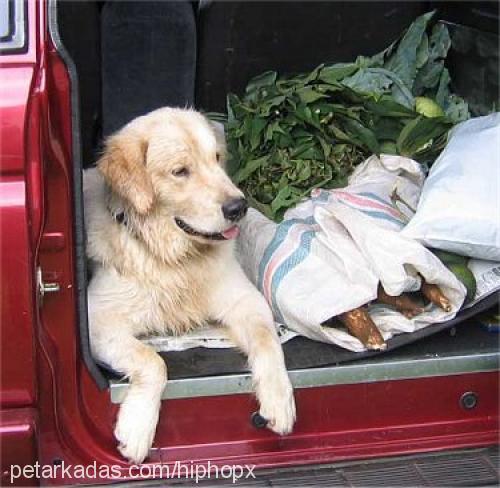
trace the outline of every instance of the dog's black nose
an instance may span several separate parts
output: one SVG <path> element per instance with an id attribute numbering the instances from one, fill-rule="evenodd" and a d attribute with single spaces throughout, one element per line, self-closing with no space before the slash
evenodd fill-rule
<path id="1" fill-rule="evenodd" d="M 248 209 L 248 204 L 245 198 L 236 198 L 226 201 L 222 206 L 222 210 L 224 217 L 228 220 L 232 221 L 236 221 L 242 218 L 246 213 Z"/>

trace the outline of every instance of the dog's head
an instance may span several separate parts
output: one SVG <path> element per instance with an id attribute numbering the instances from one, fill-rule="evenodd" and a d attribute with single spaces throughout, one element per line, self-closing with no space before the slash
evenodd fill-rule
<path id="1" fill-rule="evenodd" d="M 246 214 L 247 204 L 242 193 L 231 181 L 224 170 L 225 154 L 225 143 L 223 131 L 199 113 L 192 110 L 165 108 L 135 119 L 107 141 L 103 155 L 97 165 L 113 192 L 121 198 L 128 211 L 143 221 L 153 218 L 156 224 L 172 224 L 175 229 L 191 239 L 207 243 L 232 239 L 238 235 L 238 222 Z"/>

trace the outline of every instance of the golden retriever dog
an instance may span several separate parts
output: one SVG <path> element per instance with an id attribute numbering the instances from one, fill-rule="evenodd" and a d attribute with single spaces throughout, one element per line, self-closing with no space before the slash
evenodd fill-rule
<path id="1" fill-rule="evenodd" d="M 107 140 L 103 154 L 95 169 L 86 170 L 84 177 L 84 190 L 88 256 L 95 268 L 88 290 L 91 347 L 94 357 L 129 378 L 130 386 L 118 414 L 114 432 L 120 453 L 131 462 L 140 463 L 145 459 L 152 444 L 158 419 L 162 393 L 167 384 L 167 366 L 154 349 L 140 341 L 138 337 L 150 334 L 181 334 L 208 322 L 216 323 L 225 328 L 236 345 L 247 355 L 261 414 L 272 431 L 282 435 L 291 432 L 295 419 L 295 406 L 292 387 L 285 366 L 283 353 L 274 325 L 271 311 L 264 298 L 245 276 L 234 255 L 234 242 L 239 232 L 238 224 L 246 213 L 247 205 L 242 193 L 233 184 L 224 171 L 225 142 L 221 132 L 200 113 L 185 109 L 161 108 L 134 120 Z"/>

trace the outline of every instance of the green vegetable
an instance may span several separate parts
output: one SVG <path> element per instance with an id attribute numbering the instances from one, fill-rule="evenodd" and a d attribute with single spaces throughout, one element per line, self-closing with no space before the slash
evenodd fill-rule
<path id="1" fill-rule="evenodd" d="M 416 108 L 416 112 L 417 112 L 429 118 L 439 117 L 443 117 L 445 115 L 443 110 L 435 101 L 430 99 L 426 97 L 415 97 Z"/>
<path id="2" fill-rule="evenodd" d="M 441 260 L 443 264 L 447 265 L 453 264 L 466 265 L 469 259 L 470 258 L 460 255 L 447 251 L 436 249 L 430 249 L 433 254 Z"/>
<path id="3" fill-rule="evenodd" d="M 476 292 L 476 281 L 474 276 L 470 269 L 466 265 L 460 264 L 449 264 L 447 267 L 453 272 L 459 281 L 463 283 L 467 291 L 466 300 L 464 301 L 468 302 L 472 300 L 475 296 Z"/>
<path id="4" fill-rule="evenodd" d="M 463 283 L 467 291 L 466 302 L 468 302 L 474 298 L 476 293 L 476 281 L 473 274 L 467 265 L 470 258 L 446 251 L 435 249 L 430 249 L 433 254 L 436 255 L 449 270 L 454 273 L 458 280 Z"/>
<path id="5" fill-rule="evenodd" d="M 228 172 L 245 192 L 252 205 L 272 219 L 280 221 L 285 211 L 310 195 L 311 190 L 318 187 L 333 188 L 345 186 L 353 169 L 369 155 L 385 153 L 406 155 L 424 163 L 431 163 L 444 146 L 448 130 L 458 121 L 468 118 L 468 108 L 463 100 L 449 92 L 450 76 L 443 63 L 451 43 L 445 24 L 437 24 L 430 28 L 432 12 L 418 17 L 402 36 L 384 51 L 372 57 L 359 57 L 352 63 L 339 63 L 329 66 L 320 65 L 311 72 L 295 76 L 280 76 L 275 72 L 266 72 L 251 80 L 242 97 L 232 94 L 227 97 Z M 422 103 L 419 97 L 428 98 L 440 106 L 439 116 L 429 118 L 428 113 L 420 114 Z M 433 115 L 438 113 L 434 105 Z"/>

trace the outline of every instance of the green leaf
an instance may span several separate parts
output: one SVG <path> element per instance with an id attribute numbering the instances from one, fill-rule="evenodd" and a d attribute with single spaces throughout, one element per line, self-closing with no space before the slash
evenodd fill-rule
<path id="1" fill-rule="evenodd" d="M 292 186 L 284 186 L 278 193 L 275 198 L 271 204 L 271 209 L 275 214 L 280 208 L 287 207 L 292 193 Z"/>
<path id="2" fill-rule="evenodd" d="M 267 123 L 265 119 L 257 118 L 258 117 L 251 119 L 250 128 L 250 146 L 251 150 L 256 149 L 259 145 L 261 137 L 260 137 L 263 130 Z"/>
<path id="3" fill-rule="evenodd" d="M 274 71 L 268 71 L 253 78 L 248 84 L 246 88 L 246 93 L 249 94 L 257 90 L 267 86 L 272 85 L 276 82 L 277 77 L 277 73 Z"/>
<path id="4" fill-rule="evenodd" d="M 432 33 L 429 40 L 429 57 L 432 61 L 441 58 L 441 59 L 445 58 L 451 45 L 451 40 L 448 29 L 446 25 L 442 23 L 438 23 L 432 28 Z"/>
<path id="5" fill-rule="evenodd" d="M 318 128 L 320 128 L 320 125 L 318 120 L 314 117 L 313 112 L 312 112 L 310 107 L 306 105 L 301 104 L 299 105 L 298 105 L 296 110 L 295 115 L 297 118 L 305 122 Z"/>
<path id="6" fill-rule="evenodd" d="M 396 141 L 404 125 L 401 119 L 389 118 L 381 118 L 375 125 L 373 130 L 374 130 L 375 135 L 378 140 L 389 140 Z"/>
<path id="7" fill-rule="evenodd" d="M 284 134 L 286 135 L 287 133 L 281 126 L 279 120 L 276 120 L 267 126 L 266 128 L 264 140 L 267 142 L 272 140 L 274 135 L 279 133 Z"/>
<path id="8" fill-rule="evenodd" d="M 255 198 L 250 194 L 247 194 L 246 197 L 250 206 L 256 209 L 262 213 L 264 215 L 271 220 L 274 220 L 274 213 L 271 209 L 271 205 L 265 204 L 261 202 Z"/>
<path id="9" fill-rule="evenodd" d="M 363 147 L 367 149 L 371 152 L 375 154 L 379 154 L 379 145 L 377 139 L 372 131 L 353 119 L 345 119 L 344 124 L 346 129 L 349 133 L 352 141 L 359 144 Z"/>
<path id="10" fill-rule="evenodd" d="M 365 93 L 377 98 L 385 92 L 392 85 L 391 91 L 393 99 L 400 104 L 408 108 L 413 108 L 414 104 L 414 99 L 412 94 L 398 75 L 384 68 L 368 68 L 365 70 L 360 70 L 352 79 L 359 75 L 358 86 L 353 86 L 353 82 L 348 79 L 344 80 L 345 84 L 354 90 Z M 363 86 L 363 80 L 365 80 L 366 86 Z"/>
<path id="11" fill-rule="evenodd" d="M 309 150 L 312 146 L 311 142 L 306 142 L 299 145 L 295 145 L 295 146 L 290 152 L 290 156 L 293 158 L 300 158 L 302 154 Z"/>
<path id="12" fill-rule="evenodd" d="M 421 96 L 424 92 L 424 90 L 431 89 L 435 88 L 437 85 L 444 67 L 444 61 L 433 62 L 435 61 L 428 61 L 417 74 L 414 84 L 413 89 L 413 93 L 417 96 Z"/>
<path id="13" fill-rule="evenodd" d="M 342 84 L 358 92 L 368 94 L 374 97 L 381 95 L 386 92 L 393 82 L 385 73 L 376 71 L 369 68 L 358 70 L 353 76 L 346 78 L 342 82 Z"/>
<path id="14" fill-rule="evenodd" d="M 286 96 L 281 95 L 268 98 L 263 100 L 260 106 L 260 110 L 259 111 L 262 116 L 269 116 L 272 110 L 279 106 L 286 100 Z"/>
<path id="15" fill-rule="evenodd" d="M 311 167 L 311 163 L 308 161 L 304 161 L 303 165 L 298 172 L 296 181 L 298 183 L 306 181 L 311 177 L 312 173 Z"/>
<path id="16" fill-rule="evenodd" d="M 329 126 L 329 128 L 335 137 L 339 140 L 343 142 L 350 142 L 350 138 L 348 134 L 338 126 L 336 122 L 332 122 Z"/>
<path id="17" fill-rule="evenodd" d="M 407 88 L 411 90 L 417 71 L 417 52 L 421 43 L 427 26 L 430 20 L 433 16 L 435 12 L 429 12 L 418 17 L 410 26 L 399 43 L 395 53 L 389 59 L 383 67 L 395 73 L 403 82 Z"/>
<path id="18" fill-rule="evenodd" d="M 461 97 L 454 95 L 449 95 L 447 102 L 447 108 L 445 109 L 445 113 L 448 118 L 452 123 L 456 124 L 463 121 L 468 119 L 470 116 L 468 105 Z"/>
<path id="19" fill-rule="evenodd" d="M 419 45 L 416 52 L 416 68 L 419 69 L 425 65 L 429 58 L 429 42 L 427 34 L 424 32 L 421 43 Z"/>
<path id="20" fill-rule="evenodd" d="M 398 154 L 397 147 L 395 143 L 393 141 L 387 140 L 388 141 L 383 141 L 380 146 L 380 150 L 381 154 L 390 154 L 394 155 Z"/>
<path id="21" fill-rule="evenodd" d="M 414 98 L 412 94 L 403 85 L 393 84 L 391 92 L 392 92 L 392 96 L 396 102 L 407 107 L 408 108 L 413 109 L 415 104 Z"/>
<path id="22" fill-rule="evenodd" d="M 320 72 L 323 69 L 324 65 L 322 64 L 309 73 L 307 73 L 300 75 L 295 76 L 295 81 L 297 84 L 306 85 L 314 81 L 316 81 Z"/>
<path id="23" fill-rule="evenodd" d="M 315 159 L 320 160 L 324 159 L 324 154 L 321 150 L 316 147 L 314 143 L 312 143 L 307 146 L 302 147 L 297 149 L 293 151 L 291 155 L 293 158 L 310 159 Z"/>
<path id="24" fill-rule="evenodd" d="M 299 89 L 296 92 L 300 99 L 303 104 L 309 104 L 322 98 L 326 98 L 326 95 L 317 91 L 311 86 L 307 86 Z"/>
<path id="25" fill-rule="evenodd" d="M 293 140 L 290 134 L 288 133 L 279 133 L 276 137 L 276 145 L 281 148 L 288 148 L 293 145 Z"/>
<path id="26" fill-rule="evenodd" d="M 397 147 L 399 154 L 410 157 L 416 154 L 428 144 L 432 144 L 432 140 L 440 136 L 452 126 L 445 117 L 428 118 L 423 116 L 420 116 L 415 119 L 407 123 L 401 132 L 397 140 Z"/>
<path id="27" fill-rule="evenodd" d="M 448 98 L 449 94 L 449 89 L 448 87 L 451 80 L 448 69 L 444 68 L 441 73 L 438 87 L 435 98 L 436 103 L 442 108 L 446 107 L 445 106 L 445 102 Z"/>
<path id="28" fill-rule="evenodd" d="M 322 69 L 319 74 L 318 79 L 326 83 L 331 84 L 338 82 L 351 75 L 359 68 L 355 63 L 338 63 L 331 66 L 327 66 Z"/>
<path id="29" fill-rule="evenodd" d="M 227 97 L 226 101 L 226 105 L 228 114 L 228 124 L 231 125 L 236 119 L 233 107 L 239 103 L 239 100 L 237 96 L 233 94 L 229 94 Z"/>
<path id="30" fill-rule="evenodd" d="M 371 68 L 371 71 L 376 72 L 382 73 L 393 81 L 392 89 L 391 89 L 394 100 L 400 104 L 408 108 L 414 108 L 414 98 L 411 92 L 400 77 L 395 73 L 394 73 L 382 68 Z"/>
<path id="31" fill-rule="evenodd" d="M 367 109 L 372 113 L 386 117 L 393 117 L 397 118 L 404 117 L 409 117 L 414 116 L 414 111 L 398 103 L 391 97 L 386 95 L 381 97 L 376 101 L 372 100 L 366 100 L 364 104 Z"/>
<path id="32" fill-rule="evenodd" d="M 322 149 L 324 155 L 324 159 L 327 160 L 329 157 L 331 153 L 332 148 L 332 144 L 330 144 L 323 138 L 318 136 L 318 140 Z"/>
<path id="33" fill-rule="evenodd" d="M 244 181 L 249 178 L 252 174 L 264 165 L 269 160 L 269 156 L 267 155 L 259 158 L 248 161 L 233 177 L 233 180 L 238 184 Z"/>

